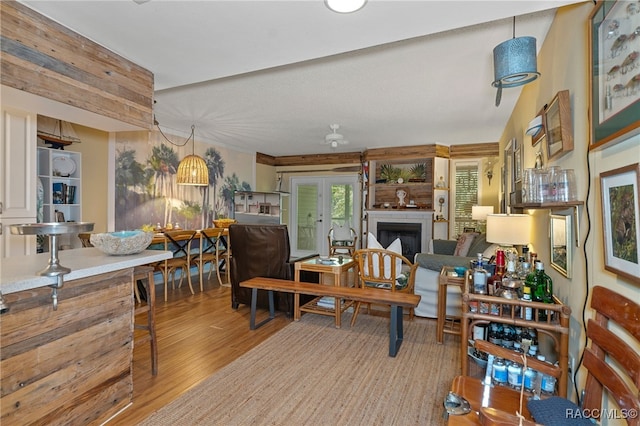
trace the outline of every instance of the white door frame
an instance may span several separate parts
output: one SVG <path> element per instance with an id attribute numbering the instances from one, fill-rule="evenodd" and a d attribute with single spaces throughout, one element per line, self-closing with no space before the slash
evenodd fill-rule
<path id="1" fill-rule="evenodd" d="M 290 231 L 292 256 L 297 257 L 316 253 L 323 254 L 327 254 L 329 249 L 327 236 L 329 231 L 332 226 L 331 217 L 331 203 L 330 196 L 325 194 L 330 194 L 331 185 L 339 184 L 352 185 L 353 191 L 353 213 L 352 211 L 353 222 L 349 225 L 356 230 L 357 235 L 360 235 L 361 213 L 360 208 L 361 200 L 360 202 L 361 194 L 359 183 L 359 176 L 356 174 L 352 175 L 326 175 L 290 177 L 291 199 Z M 318 206 L 314 219 L 317 225 L 316 230 L 316 239 L 318 246 L 315 250 L 311 251 L 297 250 L 298 231 L 297 198 L 297 189 L 298 185 L 317 185 L 318 189 Z"/>

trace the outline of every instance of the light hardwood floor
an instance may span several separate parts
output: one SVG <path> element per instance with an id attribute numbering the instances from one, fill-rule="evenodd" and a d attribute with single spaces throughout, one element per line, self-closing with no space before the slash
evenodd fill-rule
<path id="1" fill-rule="evenodd" d="M 276 312 L 276 319 L 253 331 L 249 330 L 249 307 L 241 304 L 238 310 L 231 309 L 231 288 L 220 287 L 215 276 L 209 281 L 204 283 L 204 292 L 199 292 L 199 284 L 194 283 L 195 295 L 191 295 L 187 285 L 169 292 L 168 302 L 163 301 L 161 286 L 157 286 L 156 327 L 159 349 L 158 375 L 154 378 L 151 374 L 149 343 L 134 344 L 133 371 L 133 404 L 110 421 L 107 425 L 132 425 L 138 423 L 159 408 L 167 404 L 189 389 L 278 331 L 292 321 L 280 312 Z M 136 323 L 146 323 L 146 313 L 136 317 Z M 238 372 L 238 380 L 247 380 L 243 372 Z M 267 316 L 267 311 L 259 311 L 259 315 Z M 136 335 L 145 331 L 135 330 Z"/>

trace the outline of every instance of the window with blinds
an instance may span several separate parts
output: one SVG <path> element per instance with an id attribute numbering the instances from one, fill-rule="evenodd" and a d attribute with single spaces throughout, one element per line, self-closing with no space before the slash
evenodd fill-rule
<path id="1" fill-rule="evenodd" d="M 464 228 L 475 228 L 477 224 L 472 218 L 472 206 L 478 204 L 478 180 L 479 176 L 477 164 L 457 164 L 455 168 L 455 192 L 454 215 L 454 231 L 455 235 L 459 235 L 464 232 Z"/>

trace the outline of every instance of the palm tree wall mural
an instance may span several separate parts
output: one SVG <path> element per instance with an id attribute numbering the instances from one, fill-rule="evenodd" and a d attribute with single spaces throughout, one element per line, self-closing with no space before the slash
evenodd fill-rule
<path id="1" fill-rule="evenodd" d="M 204 151 L 203 157 L 209 169 L 209 186 L 200 187 L 177 185 L 175 176 L 180 159 L 189 154 L 189 150 L 166 143 L 153 132 L 121 132 L 116 135 L 115 188 L 115 230 L 136 229 L 146 224 L 166 226 L 169 222 L 184 228 L 197 229 L 212 225 L 212 219 L 232 216 L 233 202 L 233 191 L 238 190 L 251 190 L 251 184 L 247 181 L 253 179 L 253 155 L 229 149 L 196 142 L 195 152 Z"/>

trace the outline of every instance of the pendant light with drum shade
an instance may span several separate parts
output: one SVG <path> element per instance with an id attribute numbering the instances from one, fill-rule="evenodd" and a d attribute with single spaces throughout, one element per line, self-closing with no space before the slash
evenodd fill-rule
<path id="1" fill-rule="evenodd" d="M 520 86 L 533 81 L 541 75 L 537 70 L 536 43 L 536 38 L 528 36 L 515 38 L 515 16 L 513 19 L 513 38 L 501 43 L 493 49 L 494 67 L 494 80 L 491 85 L 497 88 L 496 100 L 495 105 L 499 106 L 502 94 L 502 89 Z"/>
<path id="2" fill-rule="evenodd" d="M 325 5 L 331 10 L 338 13 L 351 13 L 360 10 L 366 4 L 367 0 L 325 0 Z"/>
<path id="3" fill-rule="evenodd" d="M 209 176 L 207 164 L 202 157 L 195 155 L 195 125 L 191 125 L 191 133 L 183 144 L 176 144 L 169 139 L 160 128 L 158 121 L 154 119 L 154 123 L 165 140 L 166 140 L 173 145 L 180 146 L 185 146 L 190 140 L 192 143 L 192 154 L 184 157 L 179 163 L 176 175 L 176 183 L 179 185 L 202 186 L 209 186 Z"/>

